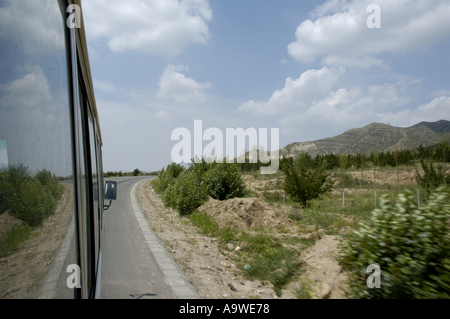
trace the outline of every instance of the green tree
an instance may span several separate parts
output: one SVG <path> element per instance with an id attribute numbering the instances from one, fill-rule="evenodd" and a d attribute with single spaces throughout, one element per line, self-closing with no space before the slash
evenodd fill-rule
<path id="1" fill-rule="evenodd" d="M 380 157 L 380 153 L 376 152 L 378 151 L 373 151 L 371 154 L 373 164 L 374 182 L 374 188 L 376 192 L 376 168 L 379 163 Z"/>
<path id="2" fill-rule="evenodd" d="M 443 171 L 444 175 L 443 180 L 444 186 L 446 183 L 445 175 L 446 173 L 445 167 L 446 159 L 446 153 L 448 152 L 449 148 L 449 140 L 445 132 L 443 132 L 440 137 L 439 139 L 438 146 L 441 151 L 442 151 L 443 155 Z"/>
<path id="3" fill-rule="evenodd" d="M 326 173 L 323 167 L 319 167 L 315 169 L 307 169 L 303 165 L 299 167 L 294 166 L 285 171 L 286 177 L 284 188 L 285 192 L 290 196 L 290 198 L 296 202 L 301 203 L 303 207 L 306 207 L 308 200 L 317 199 L 320 195 L 330 191 L 334 183 L 329 178 L 328 180 L 329 173 Z"/>
<path id="4" fill-rule="evenodd" d="M 427 196 L 436 188 L 443 184 L 443 180 L 450 184 L 450 174 L 445 175 L 443 168 L 439 164 L 436 169 L 431 162 L 428 166 L 422 158 L 421 160 L 421 165 L 424 172 L 423 176 L 419 173 L 417 168 L 415 174 L 416 180 L 418 184 L 426 189 Z"/>
<path id="5" fill-rule="evenodd" d="M 344 184 L 345 176 L 345 171 L 347 167 L 348 163 L 348 158 L 347 154 L 341 154 L 339 157 L 340 166 L 341 174 L 341 191 L 342 193 L 345 186 Z"/>
<path id="6" fill-rule="evenodd" d="M 235 163 L 231 164 L 220 163 L 212 167 L 211 169 L 204 173 L 203 180 L 206 186 L 208 193 L 208 195 L 215 199 L 221 200 L 225 200 L 230 199 L 236 197 L 243 197 L 245 192 L 245 186 L 243 181 L 241 177 L 239 166 Z"/>

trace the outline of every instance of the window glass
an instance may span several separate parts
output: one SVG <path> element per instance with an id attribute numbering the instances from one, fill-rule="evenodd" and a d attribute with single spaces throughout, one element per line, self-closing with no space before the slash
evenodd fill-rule
<path id="1" fill-rule="evenodd" d="M 76 285 L 79 272 L 74 266 L 79 264 L 74 205 L 73 159 L 71 127 L 71 110 L 68 65 L 68 32 L 63 15 L 65 11 L 61 1 L 53 0 L 39 1 L 17 0 L 0 0 L 0 285 L 0 298 L 73 298 L 78 295 Z"/>
<path id="2" fill-rule="evenodd" d="M 100 229 L 100 218 L 99 195 L 99 185 L 97 163 L 97 155 L 96 140 L 94 130 L 94 123 L 93 118 L 91 114 L 89 114 L 89 126 L 90 148 L 91 162 L 92 176 L 92 180 L 93 204 L 93 214 L 92 218 L 95 236 L 94 240 L 95 240 L 94 246 L 95 248 L 95 266 L 98 262 L 99 241 Z"/>
<path id="3" fill-rule="evenodd" d="M 88 110 L 87 94 L 86 94 L 82 80 L 80 78 L 79 85 L 79 99 L 80 103 L 76 108 L 76 117 L 78 149 L 79 171 L 79 183 L 80 187 L 79 192 L 79 211 L 80 231 L 83 235 L 80 242 L 81 257 L 81 265 L 84 270 L 82 281 L 84 281 L 83 294 L 92 298 L 94 291 L 95 268 L 94 264 L 95 256 L 95 243 L 92 236 L 94 231 L 93 224 L 93 210 L 90 204 L 92 202 L 90 190 L 91 185 L 91 181 L 89 177 L 89 169 L 90 165 L 89 158 L 89 144 L 85 141 L 89 141 Z"/>

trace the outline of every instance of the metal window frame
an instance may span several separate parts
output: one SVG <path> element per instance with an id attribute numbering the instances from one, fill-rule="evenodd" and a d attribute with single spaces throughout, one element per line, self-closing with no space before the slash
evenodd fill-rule
<path id="1" fill-rule="evenodd" d="M 95 229 L 93 221 L 93 193 L 92 184 L 88 182 L 85 189 L 86 193 L 82 194 L 82 183 L 92 180 L 92 175 L 89 132 L 88 113 L 91 113 L 94 121 L 94 140 L 100 144 L 96 147 L 97 168 L 104 166 L 97 163 L 102 161 L 101 152 L 102 140 L 91 75 L 85 34 L 83 17 L 81 17 L 81 28 L 69 28 L 70 58 L 70 73 L 69 86 L 71 86 L 72 120 L 73 163 L 75 196 L 75 207 L 77 224 L 78 244 L 78 258 L 81 271 L 81 288 L 75 297 L 85 299 L 100 298 L 101 254 L 101 230 L 99 234 L 99 251 L 95 257 L 95 233 L 99 229 Z M 81 6 L 81 0 L 61 0 L 66 7 L 73 4 Z M 99 205 L 101 219 L 103 222 L 103 205 Z M 104 194 L 100 193 L 99 201 L 102 202 Z M 84 180 L 81 175 L 84 166 L 85 173 Z M 66 11 L 63 15 L 67 21 L 68 15 Z M 85 199 L 85 206 L 82 200 L 83 195 Z M 104 172 L 97 172 L 98 175 Z M 97 257 L 97 264 L 94 264 Z M 81 127 L 82 132 L 78 132 Z M 85 99 L 84 103 L 81 99 Z"/>

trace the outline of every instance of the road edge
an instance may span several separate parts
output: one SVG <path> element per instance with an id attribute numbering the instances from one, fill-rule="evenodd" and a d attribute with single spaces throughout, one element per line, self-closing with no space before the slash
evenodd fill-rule
<path id="1" fill-rule="evenodd" d="M 179 299 L 200 299 L 200 297 L 191 285 L 185 276 L 161 242 L 157 236 L 152 232 L 144 215 L 141 211 L 139 204 L 136 197 L 136 189 L 140 183 L 147 181 L 145 179 L 134 184 L 130 192 L 130 197 L 133 210 L 147 245 L 161 271 L 164 275 L 164 279 L 175 295 Z"/>

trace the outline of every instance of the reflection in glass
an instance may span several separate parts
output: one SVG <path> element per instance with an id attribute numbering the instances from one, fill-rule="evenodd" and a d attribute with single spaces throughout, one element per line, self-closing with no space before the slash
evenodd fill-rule
<path id="1" fill-rule="evenodd" d="M 65 24 L 61 2 L 56 0 L 37 1 L 15 0 L 0 0 L 0 229 L 0 298 L 74 298 L 76 291 L 67 287 L 67 266 L 78 263 L 74 213 L 74 200 L 71 125 L 68 78 L 68 31 Z"/>

